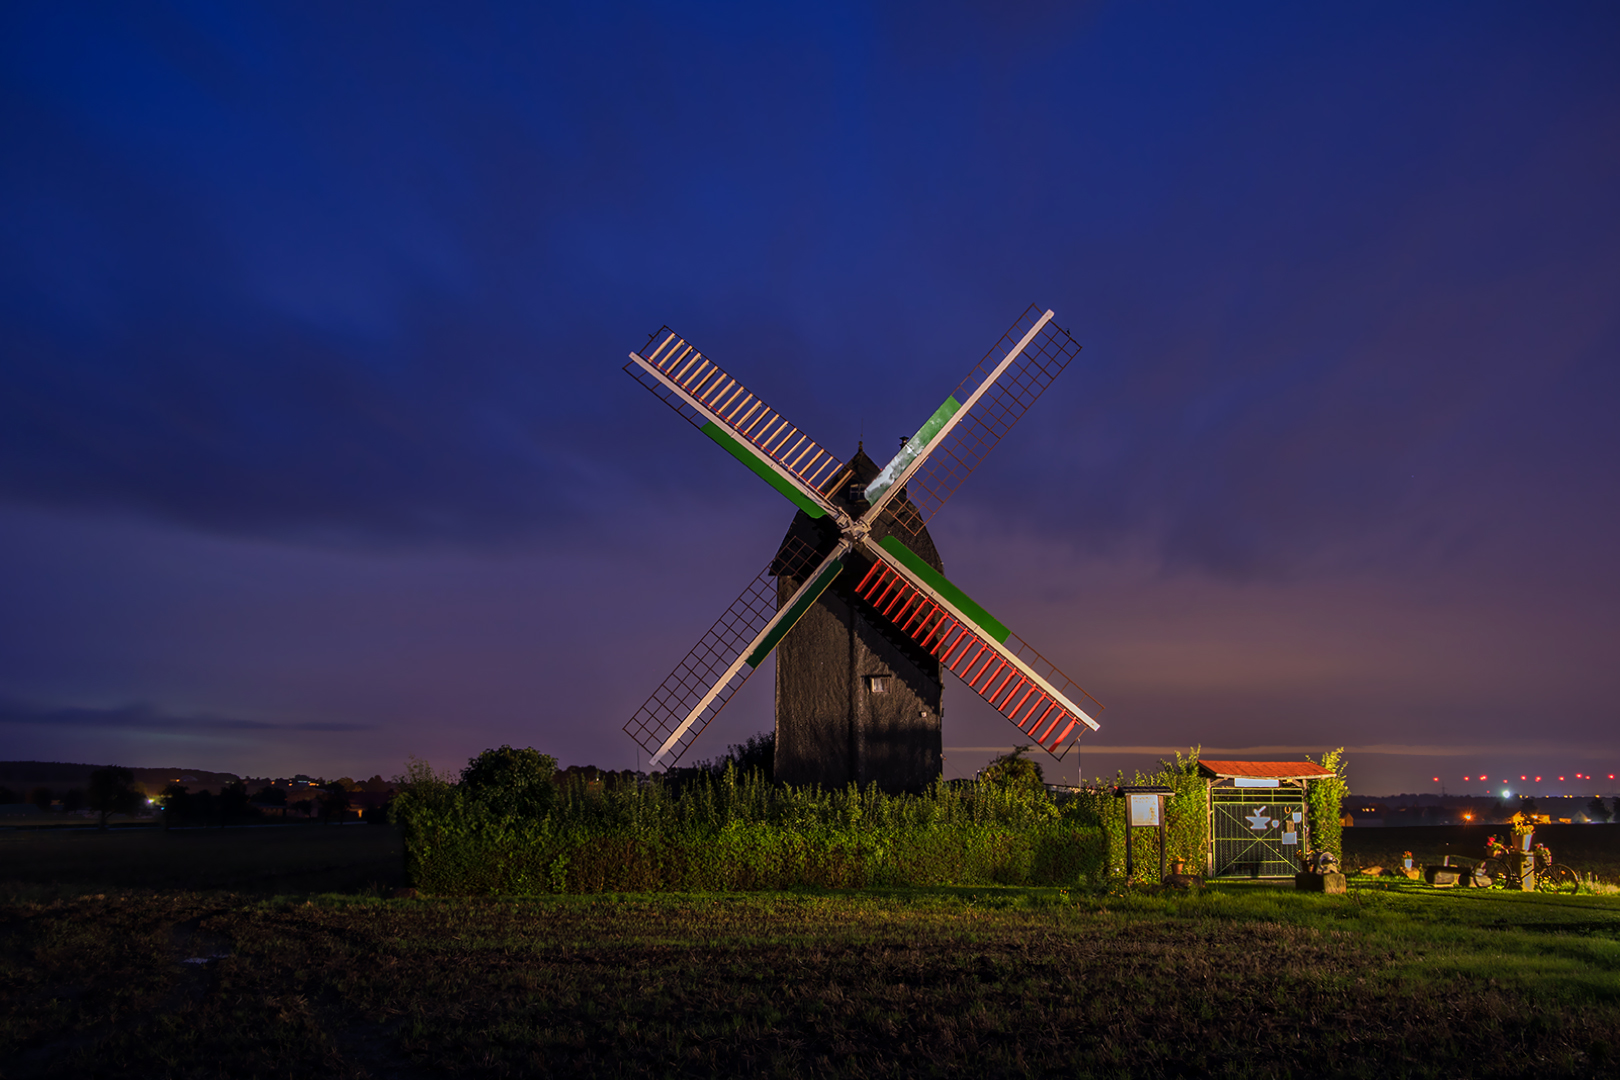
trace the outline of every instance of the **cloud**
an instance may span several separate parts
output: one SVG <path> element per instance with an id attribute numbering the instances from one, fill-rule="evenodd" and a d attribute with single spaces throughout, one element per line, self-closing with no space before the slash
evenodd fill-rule
<path id="1" fill-rule="evenodd" d="M 277 723 L 205 714 L 182 716 L 166 714 L 146 704 L 132 704 L 116 708 L 47 707 L 10 700 L 0 701 L 0 724 L 18 724 L 99 729 L 111 731 L 200 734 L 247 731 L 262 732 L 345 732 L 372 730 L 377 725 L 339 722 L 303 722 Z"/>

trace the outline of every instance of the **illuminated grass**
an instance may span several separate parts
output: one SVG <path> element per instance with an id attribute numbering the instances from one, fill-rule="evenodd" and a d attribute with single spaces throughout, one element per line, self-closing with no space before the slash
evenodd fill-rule
<path id="1" fill-rule="evenodd" d="M 197 893 L 86 897 L 0 907 L 4 967 L 0 1011 L 0 1075 L 351 1076 L 467 1075 L 1510 1076 L 1587 1076 L 1602 1072 L 1620 1043 L 1620 899 L 1427 890 L 1401 883 L 1330 897 L 1242 886 L 1190 894 L 1073 896 L 1056 889 L 954 888 L 846 893 L 572 896 L 515 900 L 388 900 L 351 896 L 264 899 Z M 213 949 L 231 955 L 203 966 L 175 962 Z"/>

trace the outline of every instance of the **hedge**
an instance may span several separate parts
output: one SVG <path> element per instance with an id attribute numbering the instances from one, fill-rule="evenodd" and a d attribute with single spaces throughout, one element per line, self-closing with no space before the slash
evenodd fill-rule
<path id="1" fill-rule="evenodd" d="M 886 795 L 874 788 L 833 791 L 772 785 L 757 773 L 741 775 L 730 766 L 720 776 L 674 786 L 661 783 L 565 786 L 543 815 L 503 812 L 496 802 L 423 771 L 396 797 L 395 816 L 405 830 L 407 874 L 412 885 L 429 892 L 451 894 L 507 894 L 663 890 L 693 891 L 963 884 L 1081 885 L 1100 882 L 1109 872 L 1107 833 L 1079 799 L 1061 807 L 1038 787 L 936 784 L 923 795 Z"/>

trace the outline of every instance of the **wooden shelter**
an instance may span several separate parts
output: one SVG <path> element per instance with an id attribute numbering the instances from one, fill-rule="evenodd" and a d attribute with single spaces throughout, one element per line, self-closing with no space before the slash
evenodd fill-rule
<path id="1" fill-rule="evenodd" d="M 1270 878 L 1291 877 L 1303 869 L 1309 842 L 1307 795 L 1309 781 L 1333 777 L 1333 772 L 1309 761 L 1278 762 L 1199 759 L 1199 773 L 1206 779 L 1209 845 L 1206 872 L 1210 878 Z"/>

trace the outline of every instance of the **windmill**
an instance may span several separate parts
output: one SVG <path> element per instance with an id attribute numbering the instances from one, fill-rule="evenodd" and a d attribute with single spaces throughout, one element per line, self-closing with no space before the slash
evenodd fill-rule
<path id="1" fill-rule="evenodd" d="M 650 337 L 643 353 L 629 353 L 628 373 L 792 502 L 800 511 L 777 553 L 628 722 L 624 730 L 649 753 L 651 768 L 667 768 L 680 758 L 739 688 L 836 583 L 888 641 L 956 676 L 1044 750 L 1061 759 L 1083 730 L 1099 727 L 1077 702 L 1093 698 L 943 576 L 924 527 L 1080 349 L 1047 311 L 1031 306 L 959 386 L 883 468 L 874 472 L 860 451 L 848 464 L 820 446 L 666 326 Z M 934 715 L 920 717 L 938 755 L 937 694 Z M 840 677 L 854 681 L 860 674 L 849 668 Z M 849 686 L 851 697 L 871 687 Z"/>

